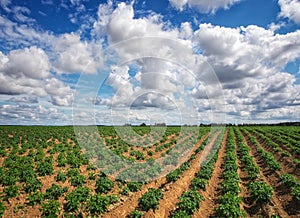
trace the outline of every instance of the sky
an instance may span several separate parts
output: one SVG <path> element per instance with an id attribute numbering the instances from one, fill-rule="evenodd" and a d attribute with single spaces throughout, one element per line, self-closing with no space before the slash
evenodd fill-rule
<path id="1" fill-rule="evenodd" d="M 82 124 L 121 125 L 126 123 L 137 124 L 143 123 L 150 124 L 160 123 L 175 124 L 225 123 L 270 123 L 300 121 L 300 0 L 138 0 L 134 1 L 44 0 L 27 1 L 23 0 L 0 0 L 0 125 L 65 125 Z"/>

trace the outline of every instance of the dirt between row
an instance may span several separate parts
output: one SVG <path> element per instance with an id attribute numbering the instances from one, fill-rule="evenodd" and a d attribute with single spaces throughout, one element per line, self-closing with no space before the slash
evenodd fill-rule
<path id="1" fill-rule="evenodd" d="M 128 197 L 125 201 L 120 203 L 113 208 L 108 212 L 102 215 L 104 217 L 111 218 L 111 217 L 115 218 L 119 218 L 128 216 L 138 205 L 138 199 L 151 188 L 158 188 L 162 190 L 164 196 L 162 200 L 161 198 L 159 209 L 155 211 L 155 212 L 151 210 L 146 213 L 144 217 L 167 217 L 170 211 L 174 210 L 177 202 L 178 197 L 180 196 L 182 192 L 188 188 L 189 184 L 193 177 L 196 171 L 197 166 L 199 166 L 199 160 L 204 150 L 203 150 L 197 154 L 195 159 L 191 162 L 191 167 L 186 171 L 182 175 L 175 183 L 167 183 L 166 178 L 164 177 L 157 180 L 151 182 L 143 186 L 141 190 Z M 192 152 L 194 152 L 203 142 L 210 134 L 207 134 L 201 138 L 194 147 Z M 215 140 L 216 136 L 212 139 Z M 206 147 L 210 145 L 206 145 Z"/>
<path id="2" fill-rule="evenodd" d="M 266 216 L 268 217 L 275 214 L 279 215 L 281 217 L 298 217 L 293 215 L 291 211 L 287 210 L 287 206 L 291 200 L 291 196 L 287 194 L 282 194 L 282 187 L 279 180 L 280 175 L 284 172 L 272 172 L 259 155 L 256 149 L 255 145 L 251 144 L 249 137 L 242 132 L 246 143 L 250 149 L 250 155 L 253 156 L 253 160 L 260 168 L 260 174 L 258 179 L 263 181 L 274 188 L 274 193 L 272 199 L 270 203 L 262 206 L 258 205 L 248 205 L 247 212 L 252 217 L 257 217 Z"/>

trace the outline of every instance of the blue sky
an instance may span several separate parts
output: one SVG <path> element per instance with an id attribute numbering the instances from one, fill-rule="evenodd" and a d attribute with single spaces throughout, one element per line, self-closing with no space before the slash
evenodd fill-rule
<path id="1" fill-rule="evenodd" d="M 145 123 L 165 122 L 169 124 L 192 124 L 216 122 L 227 122 L 242 123 L 249 122 L 270 123 L 300 120 L 300 0 L 294 0 L 174 0 L 100 1 L 78 0 L 52 0 L 28 1 L 0 0 L 0 124 L 33 124 L 50 125 L 83 124 L 104 124 Z"/>

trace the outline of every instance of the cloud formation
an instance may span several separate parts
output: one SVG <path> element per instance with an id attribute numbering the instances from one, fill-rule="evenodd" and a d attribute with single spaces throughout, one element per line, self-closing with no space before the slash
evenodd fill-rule
<path id="1" fill-rule="evenodd" d="M 262 120 L 289 119 L 299 116 L 300 98 L 300 86 L 295 75 L 287 72 L 286 66 L 300 59 L 300 29 L 285 33 L 277 33 L 281 27 L 281 23 L 271 23 L 267 28 L 256 25 L 226 27 L 203 22 L 197 26 L 191 22 L 183 22 L 172 26 L 163 15 L 152 12 L 144 16 L 137 14 L 134 3 L 116 3 L 112 1 L 99 5 L 96 17 L 86 15 L 87 22 L 79 27 L 78 31 L 59 34 L 39 29 L 30 24 L 30 10 L 14 7 L 8 0 L 2 0 L 0 5 L 5 10 L 15 10 L 12 20 L 0 15 L 0 36 L 1 48 L 5 48 L 7 52 L 0 52 L 0 97 L 2 101 L 1 115 L 6 121 L 10 119 L 41 121 L 46 116 L 55 121 L 61 115 L 65 120 L 72 119 L 64 110 L 73 104 L 75 94 L 85 97 L 85 101 L 93 104 L 99 111 L 95 112 L 97 122 L 110 123 L 108 109 L 114 108 L 118 120 L 125 121 L 128 115 L 128 108 L 133 111 L 129 117 L 138 122 L 148 120 L 151 112 L 158 120 L 164 112 L 167 120 L 178 118 L 178 110 L 186 117 L 185 121 L 197 122 L 201 119 L 209 122 L 211 118 L 209 114 L 212 109 L 221 117 L 226 115 L 230 121 L 242 122 Z M 220 9 L 227 9 L 241 1 L 236 0 L 215 1 L 169 0 L 171 4 L 179 10 L 194 8 L 203 13 L 214 13 Z M 98 78 L 97 76 L 108 75 L 103 86 L 104 91 L 92 96 L 89 92 L 78 93 L 80 89 L 75 90 L 76 83 L 80 74 Z M 285 17 L 299 24 L 299 1 L 291 0 L 278 0 L 281 10 L 279 17 Z M 74 0 L 66 9 L 74 8 L 76 13 L 68 16 L 72 23 L 78 23 L 77 18 L 87 9 L 82 7 L 82 1 Z M 87 119 L 94 113 L 90 107 L 79 116 Z M 94 84 L 101 86 L 95 81 L 86 81 L 85 87 Z M 84 31 L 90 31 L 86 38 Z M 43 3 L 51 5 L 51 0 Z M 221 107 L 218 105 L 226 105 L 226 109 Z"/>
<path id="2" fill-rule="evenodd" d="M 196 0 L 169 0 L 171 5 L 178 9 L 179 10 L 184 10 L 185 7 L 194 8 L 198 10 L 202 13 L 215 13 L 217 10 L 222 9 L 228 9 L 233 5 L 241 1 L 242 0 L 200 0 L 202 1 Z"/>
<path id="3" fill-rule="evenodd" d="M 300 1 L 298 0 L 279 0 L 278 3 L 281 9 L 279 16 L 288 18 L 296 23 L 300 24 Z"/>
<path id="4" fill-rule="evenodd" d="M 15 50 L 12 50 L 7 56 L 0 52 L 0 82 L 1 80 L 0 94 L 13 95 L 27 94 L 39 97 L 50 97 L 52 104 L 60 106 L 71 106 L 72 92 L 69 86 L 64 85 L 61 81 L 54 77 L 50 72 L 50 63 L 47 54 L 41 49 L 34 46 L 33 47 Z"/>

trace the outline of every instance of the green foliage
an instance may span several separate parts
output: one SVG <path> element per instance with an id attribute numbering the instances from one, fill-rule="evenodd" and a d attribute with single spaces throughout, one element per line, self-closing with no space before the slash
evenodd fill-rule
<path id="1" fill-rule="evenodd" d="M 163 195 L 161 191 L 162 190 L 150 188 L 148 192 L 146 192 L 140 199 L 139 197 L 138 203 L 139 207 L 144 211 L 148 211 L 148 210 L 152 209 L 154 210 L 158 208 L 159 200 L 160 199 L 161 199 Z"/>
<path id="2" fill-rule="evenodd" d="M 297 179 L 294 175 L 288 174 L 282 174 L 280 177 L 281 181 L 286 187 L 291 188 L 295 186 L 299 183 Z"/>
<path id="3" fill-rule="evenodd" d="M 23 188 L 26 193 L 29 193 L 37 191 L 39 189 L 41 189 L 42 185 L 42 184 L 37 178 L 33 177 L 31 179 L 25 182 L 24 187 L 25 188 Z"/>
<path id="4" fill-rule="evenodd" d="M 124 187 L 120 192 L 121 195 L 125 195 L 128 196 L 130 192 L 129 188 L 128 187 Z"/>
<path id="5" fill-rule="evenodd" d="M 63 188 L 61 186 L 54 184 L 52 184 L 52 186 L 50 188 L 46 189 L 46 192 L 44 196 L 47 199 L 58 200 L 58 198 L 64 194 L 68 189 L 67 187 Z"/>
<path id="6" fill-rule="evenodd" d="M 281 155 L 284 157 L 290 157 L 291 156 L 290 152 L 286 151 L 283 151 Z"/>
<path id="7" fill-rule="evenodd" d="M 59 171 L 55 178 L 56 182 L 60 182 L 59 181 L 65 182 L 67 178 L 66 174 L 62 173 L 64 172 Z"/>
<path id="8" fill-rule="evenodd" d="M 44 176 L 53 174 L 54 169 L 53 171 L 53 169 L 52 162 L 46 161 L 42 162 L 39 162 L 37 166 L 37 171 L 40 176 Z"/>
<path id="9" fill-rule="evenodd" d="M 143 215 L 143 212 L 136 210 L 132 211 L 130 214 L 130 218 L 139 218 L 143 217 L 144 213 Z"/>
<path id="10" fill-rule="evenodd" d="M 192 181 L 190 188 L 193 190 L 204 190 L 205 192 L 206 188 L 207 183 L 208 185 L 208 180 L 206 179 L 195 177 Z"/>
<path id="11" fill-rule="evenodd" d="M 59 202 L 55 200 L 50 200 L 42 204 L 42 216 L 45 217 L 50 218 L 54 218 L 58 217 L 58 215 L 60 212 L 59 206 L 60 206 Z"/>
<path id="12" fill-rule="evenodd" d="M 84 185 L 85 181 L 86 178 L 82 175 L 75 175 L 77 176 L 72 176 L 70 179 L 70 181 L 71 185 L 77 187 L 75 186 L 80 186 Z"/>
<path id="13" fill-rule="evenodd" d="M 138 160 L 144 160 L 144 154 L 143 153 L 139 151 L 134 150 L 130 152 L 130 155 L 133 156 Z"/>
<path id="14" fill-rule="evenodd" d="M 67 202 L 65 206 L 66 211 L 72 212 L 77 211 L 81 203 L 87 200 L 88 196 L 89 198 L 90 190 L 86 187 L 78 187 L 73 191 L 67 194 L 67 195 L 65 198 L 65 199 Z"/>
<path id="15" fill-rule="evenodd" d="M 57 163 L 59 167 L 65 167 L 67 163 L 67 159 L 66 158 L 65 153 L 61 152 L 58 156 L 57 159 Z"/>
<path id="16" fill-rule="evenodd" d="M 266 182 L 258 181 L 254 181 L 256 182 L 252 182 L 249 184 L 249 188 L 251 192 L 251 197 L 252 197 L 259 203 L 266 203 L 270 202 L 271 199 L 273 194 L 273 188 L 265 183 Z"/>
<path id="17" fill-rule="evenodd" d="M 136 192 L 141 189 L 141 185 L 142 187 L 141 183 L 137 182 L 129 182 L 127 185 L 128 189 L 132 192 Z"/>
<path id="18" fill-rule="evenodd" d="M 72 168 L 70 169 L 69 169 L 66 175 L 69 177 L 73 177 L 79 175 L 80 175 L 79 170 L 76 168 Z"/>
<path id="19" fill-rule="evenodd" d="M 220 204 L 216 210 L 217 217 L 227 217 L 236 218 L 243 217 L 245 216 L 244 212 L 240 209 L 240 204 L 242 201 L 240 197 L 231 193 L 227 193 L 221 197 L 220 200 Z"/>
<path id="20" fill-rule="evenodd" d="M 3 192 L 5 193 L 5 197 L 3 198 L 7 199 L 12 198 L 18 196 L 19 192 L 19 187 L 15 185 L 12 185 L 10 186 L 6 188 L 5 188 Z"/>
<path id="21" fill-rule="evenodd" d="M 88 202 L 87 203 L 87 207 L 89 211 L 92 215 L 98 215 L 103 213 L 107 211 L 107 209 L 111 202 L 108 196 L 103 196 L 99 194 L 97 194 L 92 196 L 91 196 Z"/>
<path id="22" fill-rule="evenodd" d="M 96 192 L 99 194 L 105 194 L 109 192 L 114 186 L 114 184 L 109 178 L 105 177 L 100 177 L 96 182 Z"/>
<path id="23" fill-rule="evenodd" d="M 185 211 L 180 210 L 176 210 L 172 216 L 170 217 L 175 218 L 189 218 L 192 216 L 190 215 Z"/>
<path id="24" fill-rule="evenodd" d="M 178 180 L 181 174 L 180 170 L 178 169 L 176 169 L 172 171 L 166 175 L 166 178 L 167 182 L 174 182 Z"/>
<path id="25" fill-rule="evenodd" d="M 300 203 L 300 184 L 295 185 L 297 186 L 292 187 L 291 192 L 292 195 L 294 200 L 298 203 Z"/>
<path id="26" fill-rule="evenodd" d="M 238 194 L 240 190 L 239 185 L 239 180 L 237 180 L 234 178 L 229 178 L 224 181 L 223 182 L 221 185 L 222 192 L 225 193 L 229 192 L 234 194 Z"/>
<path id="27" fill-rule="evenodd" d="M 195 191 L 185 191 L 180 197 L 180 202 L 177 203 L 178 209 L 178 210 L 183 211 L 187 214 L 190 215 L 192 215 L 200 206 L 200 201 L 204 200 L 204 197 L 197 192 Z"/>
<path id="28" fill-rule="evenodd" d="M 4 202 L 0 201 L 0 217 L 4 217 L 3 216 L 6 209 L 6 205 L 5 207 Z"/>
<path id="29" fill-rule="evenodd" d="M 38 191 L 37 192 L 31 193 L 28 197 L 28 202 L 29 200 L 28 204 L 32 206 L 39 204 L 44 200 L 44 196 L 42 192 Z"/>

